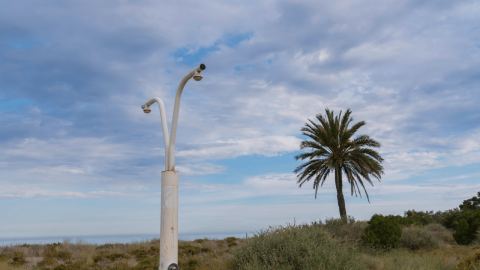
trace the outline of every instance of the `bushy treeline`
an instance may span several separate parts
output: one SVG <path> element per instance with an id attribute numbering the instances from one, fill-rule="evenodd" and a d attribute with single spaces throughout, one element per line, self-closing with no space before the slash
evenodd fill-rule
<path id="1" fill-rule="evenodd" d="M 411 210 L 405 211 L 403 217 L 399 215 L 395 216 L 388 216 L 400 225 L 416 225 L 425 226 L 429 224 L 436 223 L 440 224 L 449 229 L 455 230 L 453 236 L 457 243 L 463 245 L 469 245 L 478 237 L 480 226 L 480 191 L 478 194 L 470 199 L 465 200 L 456 208 L 444 211 L 439 211 L 435 212 L 431 211 L 419 211 Z"/>

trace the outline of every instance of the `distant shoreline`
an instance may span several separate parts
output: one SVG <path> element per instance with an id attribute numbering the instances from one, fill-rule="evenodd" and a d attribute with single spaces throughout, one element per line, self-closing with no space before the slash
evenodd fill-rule
<path id="1" fill-rule="evenodd" d="M 100 245 L 108 243 L 126 243 L 139 242 L 158 238 L 159 240 L 160 234 L 126 234 L 124 235 L 106 235 L 74 236 L 62 236 L 40 237 L 24 237 L 0 238 L 0 247 L 20 244 L 48 244 L 60 242 L 61 243 L 68 239 L 71 243 L 81 242 L 91 244 L 96 244 Z M 220 234 L 179 234 L 179 240 L 191 241 L 197 239 L 223 239 L 227 237 L 245 238 L 246 234 L 244 233 L 224 233 Z M 253 233 L 248 233 L 248 237 L 254 236 Z"/>

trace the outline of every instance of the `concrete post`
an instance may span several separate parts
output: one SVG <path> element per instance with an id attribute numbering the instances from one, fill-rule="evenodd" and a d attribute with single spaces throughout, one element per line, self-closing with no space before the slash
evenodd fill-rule
<path id="1" fill-rule="evenodd" d="M 178 171 L 163 171 L 161 174 L 161 210 L 160 253 L 160 263 L 159 270 L 178 270 L 178 231 L 177 233 L 178 225 Z"/>

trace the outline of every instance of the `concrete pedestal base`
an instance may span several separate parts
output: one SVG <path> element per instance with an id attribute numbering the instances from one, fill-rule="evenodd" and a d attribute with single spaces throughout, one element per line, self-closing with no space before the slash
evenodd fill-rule
<path id="1" fill-rule="evenodd" d="M 178 270 L 178 267 L 168 267 L 172 264 L 178 265 L 178 172 L 174 171 L 163 171 L 161 174 L 161 220 L 160 243 L 160 263 L 159 270 Z"/>

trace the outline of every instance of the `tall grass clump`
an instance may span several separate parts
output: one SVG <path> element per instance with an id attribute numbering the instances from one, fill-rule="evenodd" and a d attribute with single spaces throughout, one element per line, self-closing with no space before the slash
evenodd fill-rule
<path id="1" fill-rule="evenodd" d="M 448 245 L 456 245 L 456 241 L 453 237 L 452 232 L 443 226 L 437 223 L 433 223 L 426 226 L 424 226 L 424 229 L 430 233 L 439 243 L 439 244 Z"/>
<path id="2" fill-rule="evenodd" d="M 480 267 L 480 249 L 473 254 L 459 261 L 456 265 L 456 266 L 458 270 L 462 270 L 479 269 Z"/>
<path id="3" fill-rule="evenodd" d="M 312 223 L 312 226 L 318 226 L 324 228 L 329 234 L 332 238 L 346 245 L 350 248 L 359 246 L 364 244 L 362 237 L 364 233 L 364 230 L 368 225 L 366 221 L 356 221 L 353 217 L 349 216 L 348 218 L 330 218 L 325 220 L 325 222 L 320 221 Z"/>
<path id="4" fill-rule="evenodd" d="M 422 227 L 417 226 L 413 225 L 408 227 L 403 227 L 402 234 L 400 241 L 399 247 L 408 249 L 412 251 L 421 250 L 427 250 L 427 251 L 440 248 L 438 242 L 431 233 Z"/>
<path id="5" fill-rule="evenodd" d="M 262 230 L 253 237 L 248 240 L 245 245 L 233 252 L 233 257 L 231 261 L 231 268 L 241 270 L 246 269 L 251 270 L 255 269 L 264 270 L 274 269 L 279 270 L 295 269 L 312 270 L 326 269 L 331 270 L 339 269 L 346 270 L 366 269 L 363 261 L 356 253 L 340 243 L 330 238 L 325 229 L 319 226 L 311 226 L 303 225 L 297 226 L 289 224 L 287 227 L 271 227 L 266 230 Z"/>

